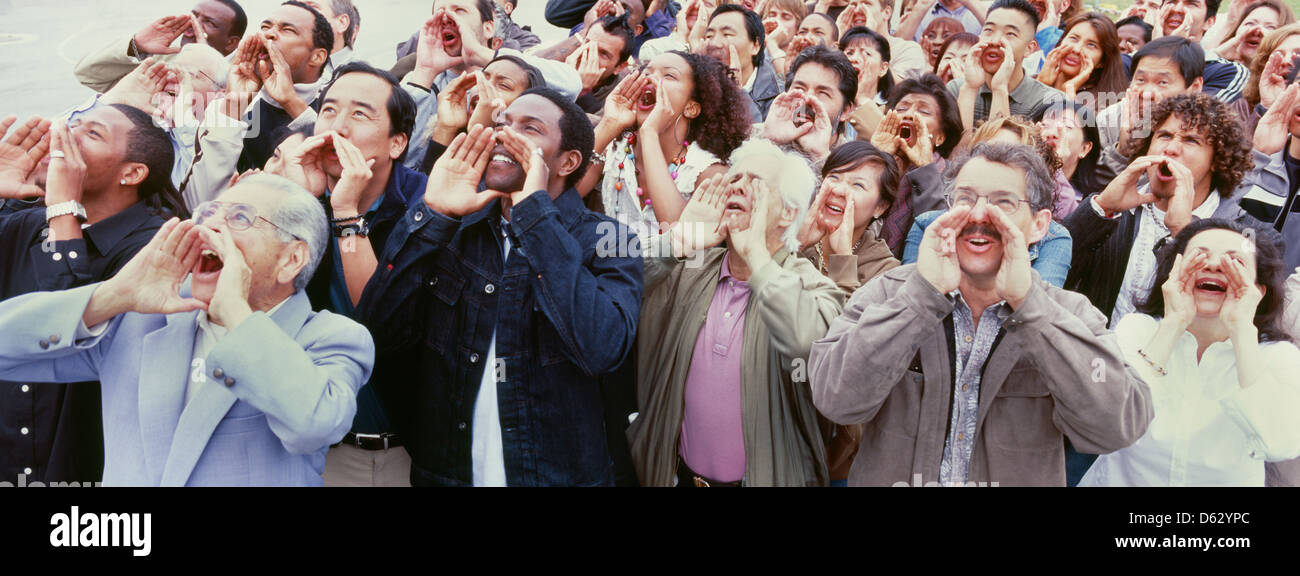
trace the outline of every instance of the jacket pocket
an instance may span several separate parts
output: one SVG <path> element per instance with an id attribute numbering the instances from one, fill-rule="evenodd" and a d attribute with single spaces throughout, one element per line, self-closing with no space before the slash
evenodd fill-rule
<path id="1" fill-rule="evenodd" d="M 533 325 L 537 327 L 535 331 L 537 342 L 538 358 L 542 367 L 551 366 L 568 361 L 565 351 L 565 346 L 561 336 L 558 331 L 538 306 L 533 304 Z"/>
<path id="2" fill-rule="evenodd" d="M 428 311 L 429 316 L 427 324 L 426 343 L 428 347 L 445 356 L 449 353 L 454 344 L 453 339 L 457 322 L 456 305 L 459 301 L 466 282 L 464 278 L 439 264 L 433 271 L 433 276 L 428 280 L 427 289 L 431 296 Z"/>
<path id="3" fill-rule="evenodd" d="M 925 375 L 917 371 L 908 370 L 895 386 L 881 407 L 876 417 L 877 429 L 894 435 L 901 435 L 913 439 L 917 437 L 921 410 L 922 396 L 925 380 Z"/>
<path id="4" fill-rule="evenodd" d="M 1032 368 L 1017 368 L 1010 373 L 997 394 L 986 417 L 984 425 L 990 444 L 998 449 L 1016 451 L 1036 451 L 1062 449 L 1063 438 L 1053 421 L 1054 402 L 1038 371 Z"/>

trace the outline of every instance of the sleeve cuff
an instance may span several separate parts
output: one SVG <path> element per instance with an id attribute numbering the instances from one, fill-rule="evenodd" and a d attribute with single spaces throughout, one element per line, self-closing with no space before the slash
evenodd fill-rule
<path id="1" fill-rule="evenodd" d="M 1121 213 L 1117 213 L 1108 215 L 1105 210 L 1102 209 L 1097 202 L 1095 194 L 1089 198 L 1089 204 L 1096 215 L 1104 219 L 1111 220 L 1117 220 Z"/>
<path id="2" fill-rule="evenodd" d="M 545 190 L 538 190 L 527 197 L 521 202 L 512 206 L 511 211 L 512 226 L 517 234 L 524 234 L 544 219 L 552 215 L 559 215 L 559 210 Z"/>

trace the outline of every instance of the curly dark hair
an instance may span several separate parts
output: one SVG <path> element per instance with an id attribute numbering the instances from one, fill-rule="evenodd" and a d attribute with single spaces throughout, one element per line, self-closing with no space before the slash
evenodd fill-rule
<path id="1" fill-rule="evenodd" d="M 690 98 L 700 104 L 701 114 L 691 120 L 687 138 L 726 163 L 732 152 L 748 138 L 751 128 L 750 117 L 744 94 L 736 83 L 728 79 L 724 66 L 710 58 L 680 51 L 669 51 L 687 61 L 692 71 L 693 92 Z"/>
<path id="2" fill-rule="evenodd" d="M 1258 229 L 1250 228 L 1240 223 L 1219 218 L 1197 219 L 1182 229 L 1176 237 L 1159 251 L 1156 276 L 1146 301 L 1136 307 L 1139 312 L 1158 317 L 1165 313 L 1162 287 L 1169 277 L 1176 255 L 1184 253 L 1191 240 L 1202 232 L 1216 229 L 1229 230 L 1242 235 L 1251 241 L 1254 249 L 1256 277 L 1255 283 L 1266 288 L 1262 298 L 1257 307 L 1253 322 L 1259 333 L 1260 341 L 1292 341 L 1280 320 L 1285 290 L 1284 282 L 1288 273 L 1283 258 L 1282 238 L 1275 230 L 1267 226 Z"/>
<path id="3" fill-rule="evenodd" d="M 1135 156 L 1134 152 L 1148 153 L 1156 130 L 1172 116 L 1177 116 L 1185 128 L 1205 132 L 1213 148 L 1213 162 L 1211 167 L 1212 187 L 1224 198 L 1230 196 L 1244 177 L 1245 173 L 1253 167 L 1250 150 L 1239 119 L 1229 106 L 1215 98 L 1198 91 L 1194 93 L 1184 93 L 1166 99 L 1155 106 L 1150 134 L 1125 153 L 1131 158 Z"/>

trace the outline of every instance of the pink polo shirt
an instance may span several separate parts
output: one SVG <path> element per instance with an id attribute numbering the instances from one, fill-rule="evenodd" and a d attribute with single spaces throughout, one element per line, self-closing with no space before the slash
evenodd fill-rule
<path id="1" fill-rule="evenodd" d="M 745 473 L 745 450 L 742 418 L 741 363 L 745 313 L 750 292 L 748 283 L 737 280 L 729 272 L 729 252 L 723 260 L 719 282 L 697 339 L 685 385 L 685 404 L 679 451 L 687 465 L 698 474 L 719 482 L 741 481 Z"/>

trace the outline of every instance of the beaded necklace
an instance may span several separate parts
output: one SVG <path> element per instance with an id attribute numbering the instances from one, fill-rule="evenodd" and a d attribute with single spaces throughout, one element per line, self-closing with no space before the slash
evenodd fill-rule
<path id="1" fill-rule="evenodd" d="M 638 141 L 637 132 L 627 131 L 622 135 L 626 141 L 625 148 L 626 157 L 617 164 L 620 171 L 625 169 L 625 162 L 633 162 L 633 168 L 638 178 L 639 184 L 641 171 L 635 164 L 635 156 L 634 147 Z M 691 142 L 683 140 L 681 149 L 675 160 L 669 163 L 669 174 L 673 181 L 677 180 L 679 169 L 683 164 Z M 642 186 L 638 186 L 636 192 L 637 198 L 643 198 L 644 207 L 652 206 L 652 200 L 646 195 Z M 615 189 L 621 192 L 624 188 L 624 181 L 620 179 L 615 184 Z"/>

